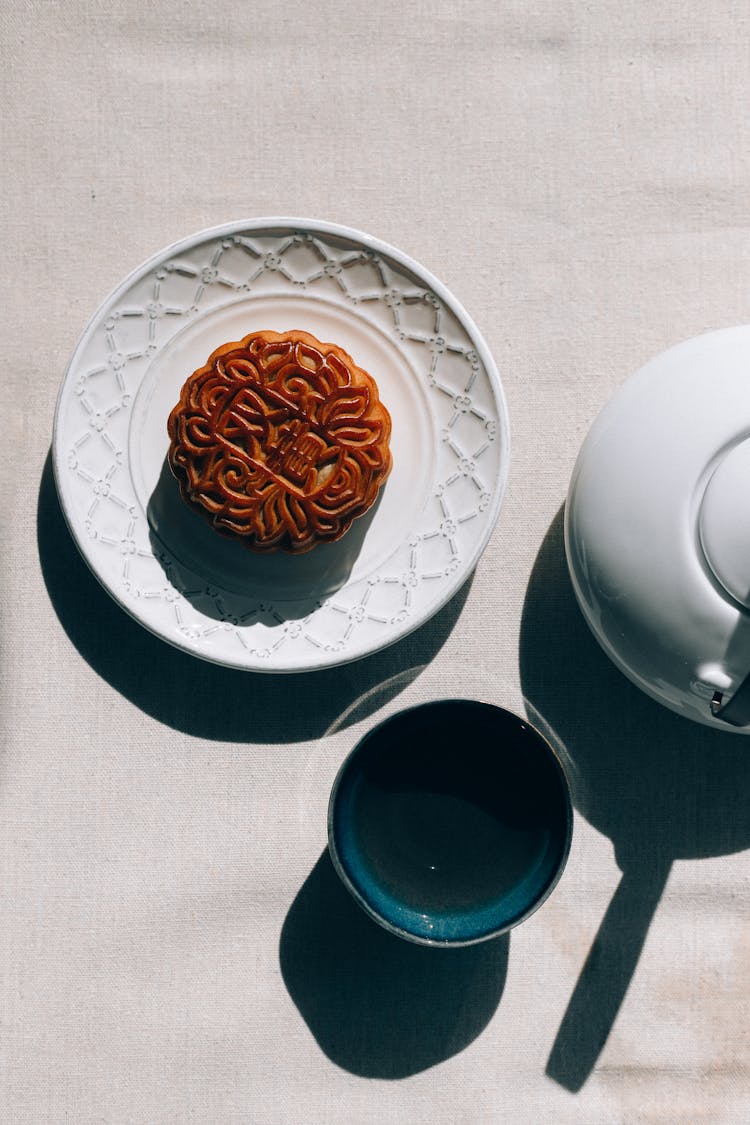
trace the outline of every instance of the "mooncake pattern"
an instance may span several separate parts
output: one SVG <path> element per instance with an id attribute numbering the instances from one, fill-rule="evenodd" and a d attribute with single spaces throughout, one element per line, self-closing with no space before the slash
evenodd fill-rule
<path id="1" fill-rule="evenodd" d="M 262 331 L 220 347 L 188 379 L 169 418 L 169 462 L 184 499 L 207 518 L 218 532 L 237 538 L 254 550 L 302 553 L 323 542 L 336 540 L 372 505 L 392 466 L 389 445 L 392 419 L 380 400 L 375 380 L 335 344 L 321 342 L 302 330 L 281 333 Z"/>

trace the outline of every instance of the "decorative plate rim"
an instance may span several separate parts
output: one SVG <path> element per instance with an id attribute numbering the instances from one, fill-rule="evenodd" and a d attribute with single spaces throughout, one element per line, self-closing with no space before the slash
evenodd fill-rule
<path id="1" fill-rule="evenodd" d="M 477 325 L 461 303 L 440 279 L 408 254 L 394 246 L 354 227 L 321 219 L 272 215 L 230 221 L 202 229 L 161 248 L 130 271 L 99 304 L 86 323 L 65 366 L 56 400 L 52 438 L 52 465 L 57 494 L 66 524 L 79 552 L 94 576 L 118 605 L 141 626 L 170 645 L 195 657 L 230 668 L 274 674 L 296 673 L 343 665 L 373 654 L 404 638 L 424 624 L 446 605 L 475 568 L 495 528 L 507 486 L 510 457 L 510 431 L 506 396 L 495 361 Z M 472 552 L 427 607 L 392 630 L 391 635 L 354 651 L 316 653 L 315 658 L 281 666 L 258 659 L 230 660 L 214 652 L 202 651 L 179 636 L 168 634 L 138 613 L 100 572 L 86 547 L 75 513 L 71 511 L 63 481 L 62 410 L 76 363 L 107 311 L 139 281 L 172 257 L 186 253 L 203 243 L 240 234 L 268 235 L 278 228 L 349 240 L 376 254 L 390 259 L 417 279 L 420 285 L 433 292 L 462 326 L 483 366 L 497 409 L 497 437 L 500 448 L 498 470 L 492 481 L 493 496 L 484 516 L 484 526 Z"/>

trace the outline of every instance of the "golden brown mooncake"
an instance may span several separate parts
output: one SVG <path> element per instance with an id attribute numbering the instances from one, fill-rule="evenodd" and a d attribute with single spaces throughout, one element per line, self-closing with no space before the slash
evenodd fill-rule
<path id="1" fill-rule="evenodd" d="M 376 381 L 341 348 L 302 331 L 260 331 L 218 348 L 186 381 L 168 422 L 170 442 L 168 460 L 185 502 L 205 516 L 217 531 L 238 539 L 255 551 L 305 552 L 321 542 L 337 540 L 373 503 L 391 468 L 391 416 L 380 401 Z"/>

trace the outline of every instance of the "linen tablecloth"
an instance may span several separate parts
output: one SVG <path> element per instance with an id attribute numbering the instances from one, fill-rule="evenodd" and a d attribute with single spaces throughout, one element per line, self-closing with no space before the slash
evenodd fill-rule
<path id="1" fill-rule="evenodd" d="M 750 33 L 745 5 L 731 0 L 592 4 L 519 0 L 388 3 L 67 0 L 10 0 L 1 15 L 3 469 L 0 475 L 3 753 L 0 774 L 0 1120 L 7 1122 L 497 1123 L 745 1122 L 750 1119 L 748 996 L 750 860 L 750 742 L 694 728 L 643 697 L 609 665 L 577 613 L 563 560 L 560 516 L 577 451 L 592 419 L 630 373 L 663 348 L 705 330 L 750 320 Z M 67 361 L 89 317 L 122 277 L 157 250 L 203 227 L 265 215 L 313 216 L 364 230 L 413 256 L 452 290 L 479 326 L 499 366 L 511 416 L 512 470 L 499 522 L 473 577 L 433 621 L 392 648 L 342 668 L 289 678 L 225 671 L 169 648 L 121 612 L 86 569 L 65 527 L 53 484 L 49 452 L 56 397 Z M 454 952 L 414 948 L 378 930 L 345 896 L 324 853 L 327 794 L 341 759 L 361 734 L 391 710 L 449 694 L 483 698 L 533 717 L 566 751 L 577 810 L 570 862 L 551 900 L 508 939 Z"/>

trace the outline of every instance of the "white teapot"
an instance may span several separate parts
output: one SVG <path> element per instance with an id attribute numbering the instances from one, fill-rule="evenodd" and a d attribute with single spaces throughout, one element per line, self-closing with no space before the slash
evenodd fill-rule
<path id="1" fill-rule="evenodd" d="M 573 472 L 565 512 L 566 553 L 574 589 L 588 624 L 613 662 L 644 691 L 683 716 L 720 729 L 750 733 L 750 325 L 705 334 L 674 347 L 648 363 L 622 386 L 594 423 L 583 444 Z"/>

